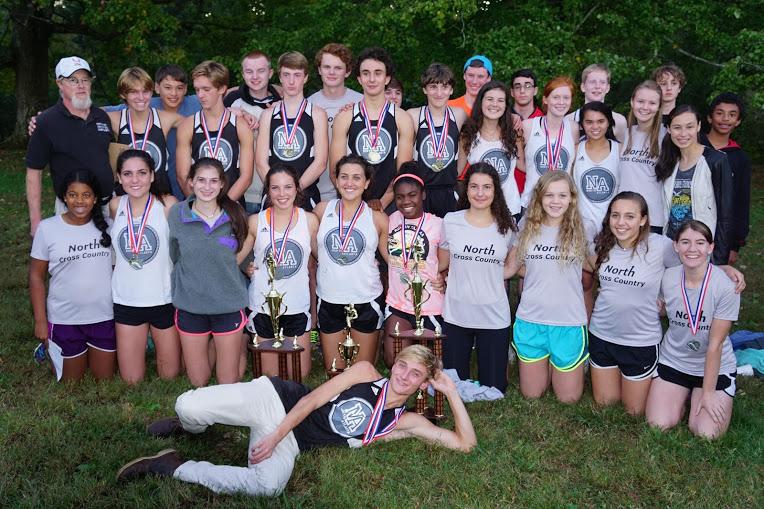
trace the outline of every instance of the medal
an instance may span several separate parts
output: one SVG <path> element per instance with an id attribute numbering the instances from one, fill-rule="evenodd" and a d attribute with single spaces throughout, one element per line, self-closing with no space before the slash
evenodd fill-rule
<path id="1" fill-rule="evenodd" d="M 295 213 L 294 207 L 292 207 L 289 222 L 282 238 L 281 249 L 279 250 L 277 246 L 276 235 L 275 215 L 272 207 L 267 212 L 269 215 L 270 237 L 271 247 L 275 262 L 277 266 L 280 265 L 283 260 L 287 246 L 288 237 Z"/>
<path id="2" fill-rule="evenodd" d="M 141 150 L 145 150 L 144 148 L 149 135 L 152 124 L 153 113 L 150 109 L 144 131 L 143 139 L 139 148 L 137 144 L 133 126 L 131 113 L 128 108 L 127 113 L 127 121 L 131 142 L 131 147 Z"/>
<path id="3" fill-rule="evenodd" d="M 543 123 L 546 139 L 547 156 L 548 170 L 558 170 L 558 164 L 561 158 L 565 120 L 563 119 L 558 132 L 557 141 L 553 146 L 548 128 L 547 118 L 543 117 Z"/>
<path id="4" fill-rule="evenodd" d="M 389 106 L 389 102 L 385 101 L 384 105 L 378 117 L 376 127 L 376 131 L 372 130 L 371 122 L 365 105 L 365 100 L 360 102 L 360 107 L 364 120 L 370 143 L 370 147 L 367 159 L 373 163 L 378 163 L 382 158 L 380 154 L 375 149 Z"/>
<path id="5" fill-rule="evenodd" d="M 433 118 L 429 108 L 425 106 L 425 118 L 430 135 L 431 143 L 434 157 L 436 161 L 432 168 L 439 170 L 443 168 L 444 155 L 447 143 L 449 123 L 449 110 L 447 109 L 444 116 L 444 122 L 442 126 L 442 130 L 439 139 L 437 136 L 437 132 Z M 434 167 L 439 164 L 438 168 Z"/>
<path id="6" fill-rule="evenodd" d="M 404 268 L 408 268 L 408 260 L 410 259 L 411 255 L 416 247 L 419 233 L 422 228 L 426 214 L 423 213 L 414 231 L 410 247 L 410 249 L 407 249 L 406 242 L 406 220 L 403 216 L 401 227 L 400 236 L 403 264 Z"/>
<path id="7" fill-rule="evenodd" d="M 432 169 L 435 171 L 441 171 L 445 166 L 444 161 L 441 159 L 436 159 L 436 160 L 432 165 Z"/>
<path id="8" fill-rule="evenodd" d="M 286 108 L 284 101 L 281 101 L 280 105 L 280 109 L 282 124 L 286 139 L 285 142 L 287 148 L 284 148 L 282 152 L 284 157 L 291 158 L 295 156 L 297 152 L 292 146 L 294 143 L 300 120 L 307 106 L 307 100 L 303 98 L 300 104 L 297 115 L 290 131 L 290 128 Z"/>
<path id="9" fill-rule="evenodd" d="M 137 234 L 134 227 L 132 209 L 129 198 L 127 200 L 127 229 L 130 251 L 132 252 L 132 256 L 128 262 L 131 267 L 137 270 L 141 269 L 143 265 L 142 261 L 137 258 L 141 251 L 142 241 L 150 211 L 154 201 L 154 196 L 149 193 L 148 199 L 141 217 Z"/>
<path id="10" fill-rule="evenodd" d="M 681 286 L 683 301 L 688 317 L 689 326 L 691 333 L 695 336 L 699 328 L 702 315 L 702 308 L 710 281 L 710 277 L 713 264 L 709 263 L 706 270 L 701 286 L 695 310 L 694 313 L 690 305 L 686 284 L 684 267 L 682 270 Z M 688 348 L 693 349 L 692 343 L 696 342 L 691 340 L 688 344 Z M 699 348 L 699 342 L 697 346 Z"/>
<path id="11" fill-rule="evenodd" d="M 687 343 L 687 348 L 692 351 L 698 351 L 700 348 L 700 342 L 696 340 L 692 340 Z"/>
<path id="12" fill-rule="evenodd" d="M 338 234 L 340 242 L 339 254 L 337 257 L 339 263 L 344 265 L 347 261 L 345 253 L 351 239 L 352 233 L 359 218 L 365 207 L 365 203 L 361 201 L 352 218 L 348 226 L 347 231 L 343 233 L 344 222 L 343 219 L 343 205 L 342 200 L 339 200 L 338 211 Z"/>
<path id="13" fill-rule="evenodd" d="M 212 158 L 218 159 L 218 152 L 220 141 L 222 137 L 222 130 L 228 119 L 229 115 L 229 111 L 226 109 L 221 117 L 219 125 L 217 130 L 217 134 L 214 147 L 213 147 L 205 118 L 204 112 L 200 112 L 201 126 L 206 139 L 206 142 Z"/>
<path id="14" fill-rule="evenodd" d="M 384 410 L 389 381 L 385 381 L 374 408 L 369 423 L 363 435 L 362 444 L 367 445 L 379 438 L 392 432 L 396 427 L 401 416 L 405 410 L 405 406 L 395 409 L 395 411 L 392 422 L 380 430 L 382 417 Z"/>

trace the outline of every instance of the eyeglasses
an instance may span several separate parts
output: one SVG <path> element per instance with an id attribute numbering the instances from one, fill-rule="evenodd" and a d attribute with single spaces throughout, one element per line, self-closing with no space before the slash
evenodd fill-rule
<path id="1" fill-rule="evenodd" d="M 64 78 L 61 80 L 65 82 L 69 85 L 73 87 L 79 86 L 81 84 L 85 86 L 88 86 L 92 84 L 95 78 L 94 76 L 92 77 L 83 78 L 79 79 L 75 77 Z"/>
<path id="2" fill-rule="evenodd" d="M 521 90 L 526 89 L 524 90 L 529 90 L 535 87 L 535 84 L 528 82 L 524 83 L 518 83 L 513 85 L 512 88 L 515 90 Z"/>

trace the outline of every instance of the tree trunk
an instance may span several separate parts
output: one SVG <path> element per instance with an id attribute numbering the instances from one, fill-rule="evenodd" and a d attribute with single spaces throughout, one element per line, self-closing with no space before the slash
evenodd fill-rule
<path id="1" fill-rule="evenodd" d="M 31 2 L 20 2 L 21 6 L 11 11 L 12 31 L 12 55 L 15 78 L 16 116 L 13 134 L 2 145 L 9 146 L 24 147 L 27 140 L 27 123 L 29 118 L 48 106 L 48 86 L 49 82 L 48 49 L 52 31 L 50 25 L 41 20 L 43 16 L 37 16 Z"/>

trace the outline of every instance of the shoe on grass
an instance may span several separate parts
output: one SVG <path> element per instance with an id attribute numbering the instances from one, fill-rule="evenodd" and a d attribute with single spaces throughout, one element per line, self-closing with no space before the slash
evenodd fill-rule
<path id="1" fill-rule="evenodd" d="M 149 475 L 154 475 L 162 477 L 171 477 L 177 468 L 185 462 L 185 461 L 175 449 L 165 449 L 152 456 L 141 457 L 133 460 L 126 464 L 118 471 L 116 479 L 119 482 L 135 479 Z"/>
<path id="2" fill-rule="evenodd" d="M 175 435 L 182 434 L 184 430 L 178 418 L 179 417 L 167 417 L 152 422 L 147 426 L 146 430 L 148 434 L 157 438 L 166 438 Z"/>

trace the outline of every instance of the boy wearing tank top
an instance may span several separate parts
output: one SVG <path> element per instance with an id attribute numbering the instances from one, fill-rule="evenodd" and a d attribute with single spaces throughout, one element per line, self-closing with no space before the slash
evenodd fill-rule
<path id="1" fill-rule="evenodd" d="M 255 164 L 259 177 L 264 181 L 270 167 L 280 162 L 290 166 L 298 172 L 300 189 L 304 192 L 304 204 L 299 204 L 309 211 L 321 200 L 316 182 L 326 169 L 328 146 L 327 114 L 319 107 L 314 107 L 304 96 L 304 87 L 308 79 L 308 60 L 299 52 L 287 52 L 280 56 L 277 65 L 283 93 L 283 99 L 274 105 L 261 118 L 255 156 Z"/>
<path id="2" fill-rule="evenodd" d="M 388 53 L 383 48 L 366 48 L 358 55 L 356 67 L 356 76 L 363 89 L 363 99 L 355 104 L 353 108 L 340 112 L 335 118 L 332 130 L 332 140 L 330 150 L 330 167 L 334 167 L 341 158 L 348 154 L 354 154 L 364 158 L 372 166 L 373 180 L 369 190 L 370 198 L 367 204 L 376 210 L 383 210 L 393 202 L 392 182 L 401 164 L 413 158 L 414 128 L 411 118 L 406 114 L 400 114 L 395 106 L 385 99 L 385 86 L 390 80 L 393 73 L 393 63 Z M 332 179 L 335 173 L 329 172 Z"/>
<path id="3" fill-rule="evenodd" d="M 315 65 L 322 81 L 322 89 L 308 97 L 308 101 L 326 111 L 330 144 L 334 119 L 341 109 L 358 102 L 363 98 L 362 94 L 345 86 L 345 81 L 352 71 L 352 53 L 346 46 L 338 43 L 329 43 L 320 49 L 315 56 Z M 329 171 L 322 173 L 317 184 L 322 201 L 327 201 L 336 197 L 336 191 L 330 177 L 331 167 Z"/>

